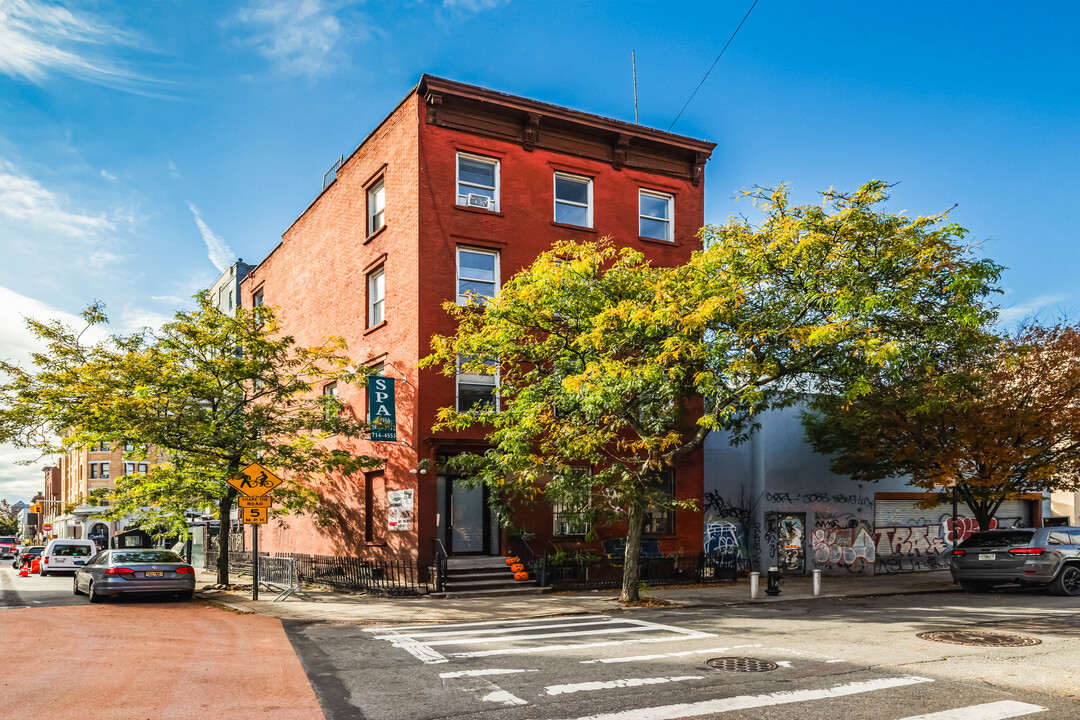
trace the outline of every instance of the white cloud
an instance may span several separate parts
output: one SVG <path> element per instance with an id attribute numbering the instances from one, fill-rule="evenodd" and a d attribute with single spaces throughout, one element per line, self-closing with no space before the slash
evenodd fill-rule
<path id="1" fill-rule="evenodd" d="M 151 81 L 109 57 L 110 49 L 117 45 L 136 45 L 132 34 L 111 26 L 84 12 L 74 13 L 62 5 L 38 0 L 0 0 L 0 73 L 41 85 L 51 74 L 63 74 L 105 86 L 137 93 Z"/>
<path id="2" fill-rule="evenodd" d="M 1002 324 L 1009 324 L 1021 321 L 1036 316 L 1051 306 L 1059 305 L 1069 298 L 1069 294 L 1051 294 L 1037 296 L 1024 301 L 1018 301 L 1000 311 L 998 322 Z"/>
<path id="3" fill-rule="evenodd" d="M 39 230 L 79 238 L 93 236 L 116 229 L 115 221 L 101 214 L 95 216 L 67 209 L 69 202 L 64 196 L 51 192 L 34 179 L 19 174 L 10 164 L 0 161 L 0 214 Z"/>
<path id="4" fill-rule="evenodd" d="M 102 178 L 112 181 L 117 181 L 117 176 L 103 169 L 100 172 Z"/>
<path id="5" fill-rule="evenodd" d="M 203 220 L 198 208 L 189 202 L 188 206 L 193 214 L 197 226 L 207 247 L 209 260 L 222 272 L 231 265 L 235 258 L 233 252 L 221 237 L 215 234 Z"/>
<path id="6" fill-rule="evenodd" d="M 479 12 L 493 9 L 502 5 L 507 4 L 510 0 L 443 0 L 443 6 L 447 8 L 464 10 L 470 12 Z"/>
<path id="7" fill-rule="evenodd" d="M 340 14 L 352 3 L 340 0 L 327 2 L 323 0 L 259 0 L 240 10 L 237 16 L 240 22 L 256 28 L 250 40 L 259 53 L 289 74 L 314 76 L 323 74 L 333 68 L 333 55 L 338 43 L 344 39 L 351 41 L 362 41 L 374 35 L 372 28 L 363 22 L 351 23 L 346 33 Z"/>
<path id="8" fill-rule="evenodd" d="M 182 175 L 173 161 L 169 160 L 167 163 L 167 166 L 170 176 L 176 179 L 182 179 Z"/>

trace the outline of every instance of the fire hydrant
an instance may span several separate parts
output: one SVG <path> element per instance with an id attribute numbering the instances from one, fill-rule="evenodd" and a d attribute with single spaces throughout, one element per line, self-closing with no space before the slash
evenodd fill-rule
<path id="1" fill-rule="evenodd" d="M 770 567 L 767 572 L 767 585 L 766 594 L 772 596 L 778 596 L 781 592 L 779 587 L 781 576 L 778 567 Z"/>

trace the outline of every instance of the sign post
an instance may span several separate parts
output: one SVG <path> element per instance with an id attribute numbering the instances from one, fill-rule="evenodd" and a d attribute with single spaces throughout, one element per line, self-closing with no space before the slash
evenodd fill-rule
<path id="1" fill-rule="evenodd" d="M 368 377 L 368 417 L 371 424 L 370 440 L 375 441 L 383 441 L 396 442 L 395 380 L 391 377 L 373 375 Z"/>
<path id="2" fill-rule="evenodd" d="M 259 550 L 258 546 L 259 526 L 268 522 L 268 512 L 271 505 L 270 492 L 284 481 L 281 478 L 257 463 L 252 463 L 241 471 L 237 476 L 227 479 L 227 483 L 238 490 L 243 495 L 238 500 L 242 523 L 252 525 L 252 546 L 253 554 L 252 563 L 253 577 L 252 600 L 258 601 L 259 579 Z"/>

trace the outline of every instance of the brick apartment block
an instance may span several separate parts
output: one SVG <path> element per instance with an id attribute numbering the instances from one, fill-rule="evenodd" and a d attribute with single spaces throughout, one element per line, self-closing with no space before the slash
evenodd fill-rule
<path id="1" fill-rule="evenodd" d="M 398 443 L 361 441 L 350 444 L 349 450 L 385 458 L 385 469 L 352 477 L 328 477 L 318 487 L 335 523 L 319 528 L 309 516 L 290 517 L 285 525 L 272 521 L 260 533 L 260 550 L 428 561 L 434 538 L 441 538 L 452 554 L 504 554 L 514 549 L 484 504 L 483 489 L 468 490 L 443 471 L 445 458 L 461 451 L 484 449 L 483 432 L 432 432 L 437 409 L 484 394 L 486 388 L 415 367 L 428 352 L 431 335 L 452 333 L 455 325 L 441 306 L 467 288 L 489 293 L 558 240 L 592 241 L 605 236 L 643 252 L 654 265 L 671 266 L 685 262 L 701 244 L 696 234 L 703 223 L 703 175 L 714 144 L 426 75 L 338 168 L 336 176 L 284 234 L 281 243 L 243 281 L 243 306 L 260 303 L 276 307 L 284 328 L 303 344 L 313 344 L 332 334 L 345 337 L 351 357 L 396 379 Z M 645 531 L 658 537 L 663 552 L 697 553 L 702 550 L 702 512 L 681 511 Z M 559 535 L 550 510 L 530 512 L 519 519 L 538 535 L 531 545 L 538 553 L 554 542 L 598 551 L 600 543 L 585 543 L 581 535 Z M 703 501 L 702 452 L 687 456 L 673 474 L 676 498 Z M 413 489 L 415 504 L 408 530 L 388 528 L 388 491 Z M 366 388 L 329 388 L 352 412 L 366 412 Z M 619 537 L 621 528 L 605 528 L 600 537 Z M 416 472 L 425 459 L 432 469 Z"/>

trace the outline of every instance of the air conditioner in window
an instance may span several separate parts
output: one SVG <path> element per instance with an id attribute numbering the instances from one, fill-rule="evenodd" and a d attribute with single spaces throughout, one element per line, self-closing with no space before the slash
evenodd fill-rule
<path id="1" fill-rule="evenodd" d="M 485 209 L 493 209 L 493 200 L 484 195 L 471 193 L 467 195 L 467 205 L 471 207 L 477 207 Z"/>

